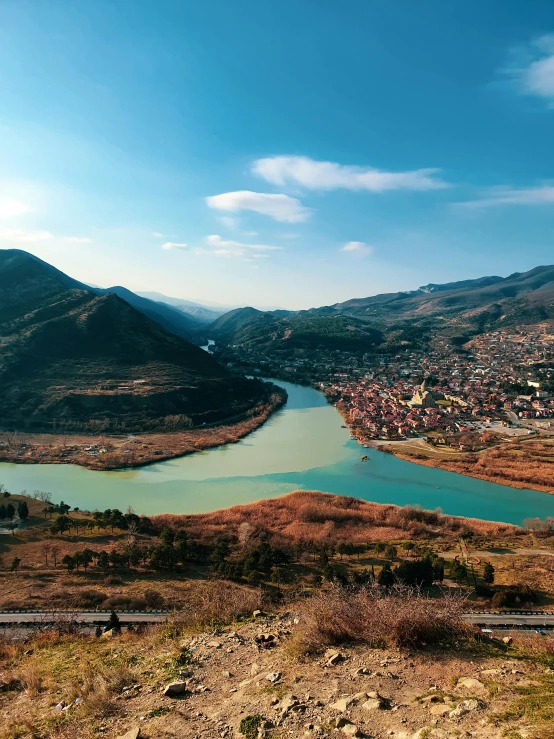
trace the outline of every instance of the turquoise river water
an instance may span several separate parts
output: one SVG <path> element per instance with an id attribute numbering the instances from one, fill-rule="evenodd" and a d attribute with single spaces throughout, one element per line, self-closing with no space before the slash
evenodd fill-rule
<path id="1" fill-rule="evenodd" d="M 12 492 L 42 490 L 50 491 L 55 501 L 63 500 L 82 509 L 126 508 L 131 505 L 135 511 L 148 515 L 162 512 L 183 513 L 205 512 L 266 498 L 277 497 L 297 489 L 316 490 L 385 503 L 420 505 L 427 509 L 443 508 L 444 513 L 521 524 L 524 518 L 554 516 L 554 495 L 528 490 L 520 490 L 406 462 L 372 449 L 365 449 L 352 440 L 337 410 L 327 404 L 322 394 L 312 389 L 280 381 L 275 381 L 288 390 L 289 399 L 285 407 L 271 417 L 265 425 L 238 443 L 141 468 L 109 472 L 92 471 L 73 465 L 28 465 L 0 464 L 0 480 Z M 361 462 L 362 454 L 369 455 L 369 461 Z"/>

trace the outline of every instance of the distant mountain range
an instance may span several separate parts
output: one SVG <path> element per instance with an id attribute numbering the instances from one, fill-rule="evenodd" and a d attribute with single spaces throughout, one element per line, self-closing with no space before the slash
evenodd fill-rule
<path id="1" fill-rule="evenodd" d="M 209 327 L 207 334 L 219 343 L 263 347 L 268 351 L 286 351 L 292 347 L 369 350 L 377 348 L 393 351 L 412 346 L 421 346 L 432 336 L 441 335 L 451 339 L 454 344 L 461 345 L 474 335 L 496 328 L 535 323 L 554 318 L 554 266 L 541 266 L 524 273 L 515 273 L 507 277 L 492 276 L 443 284 L 429 284 L 412 291 L 397 292 L 350 300 L 329 306 L 296 312 L 279 311 L 263 312 L 250 307 L 234 310 L 220 317 Z"/>
<path id="2" fill-rule="evenodd" d="M 151 309 L 158 304 L 122 289 L 94 290 L 71 278 L 38 258 L 19 250 L 0 250 L 0 423 L 2 427 L 29 430 L 110 430 L 132 431 L 175 428 L 192 423 L 212 422 L 244 412 L 257 402 L 263 393 L 261 383 L 234 376 L 207 353 L 165 329 L 180 329 L 188 319 L 172 307 Z M 173 314 L 183 322 L 179 326 Z"/>
<path id="3" fill-rule="evenodd" d="M 140 292 L 136 294 L 155 302 L 168 305 L 197 320 L 198 322 L 206 324 L 211 323 L 219 317 L 231 309 L 219 306 L 214 306 L 202 305 L 198 303 L 178 298 L 171 297 L 155 292 Z"/>

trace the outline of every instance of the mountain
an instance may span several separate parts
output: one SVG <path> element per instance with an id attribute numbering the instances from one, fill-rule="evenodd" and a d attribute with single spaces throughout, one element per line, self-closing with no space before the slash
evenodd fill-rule
<path id="1" fill-rule="evenodd" d="M 313 349 L 320 348 L 350 350 L 370 349 L 382 342 L 381 332 L 356 319 L 344 316 L 329 317 L 317 315 L 313 312 L 301 312 L 295 313 L 283 311 L 264 312 L 248 307 L 229 312 L 210 325 L 209 334 L 217 343 L 241 345 L 249 347 L 262 346 L 271 351 L 288 350 L 294 348 Z"/>
<path id="2" fill-rule="evenodd" d="M 95 290 L 99 295 L 112 293 L 117 295 L 146 316 L 155 321 L 166 330 L 188 340 L 204 327 L 203 322 L 189 315 L 170 305 L 140 296 L 121 286 L 117 286 L 104 289 Z"/>
<path id="3" fill-rule="evenodd" d="M 348 301 L 315 311 L 328 315 L 345 314 L 390 326 L 399 322 L 438 330 L 479 332 L 497 327 L 536 322 L 554 317 L 554 266 L 541 266 L 524 273 L 515 273 L 505 278 L 489 277 L 443 285 L 430 285 L 412 293 L 401 292 Z"/>
<path id="4" fill-rule="evenodd" d="M 442 284 L 431 283 L 415 290 L 377 295 L 298 312 L 262 312 L 252 308 L 237 309 L 218 318 L 210 327 L 207 333 L 219 343 L 262 347 L 268 351 L 301 346 L 308 348 L 320 347 L 366 351 L 378 348 L 383 352 L 424 345 L 431 337 L 440 335 L 452 339 L 455 344 L 462 344 L 474 335 L 497 328 L 535 323 L 554 318 L 554 266 L 541 266 L 524 273 L 515 273 L 507 277 L 490 276 Z"/>
<path id="5" fill-rule="evenodd" d="M 136 294 L 155 302 L 168 305 L 191 317 L 204 324 L 213 322 L 220 316 L 227 312 L 229 308 L 214 306 L 207 306 L 183 299 L 170 297 L 156 292 L 140 292 Z"/>
<path id="6" fill-rule="evenodd" d="M 234 376 L 207 353 L 164 329 L 113 292 L 100 295 L 34 256 L 18 250 L 0 250 L 0 257 L 0 419 L 3 427 L 24 430 L 119 430 L 134 431 L 173 428 L 221 420 L 247 411 L 264 395 L 264 385 Z"/>

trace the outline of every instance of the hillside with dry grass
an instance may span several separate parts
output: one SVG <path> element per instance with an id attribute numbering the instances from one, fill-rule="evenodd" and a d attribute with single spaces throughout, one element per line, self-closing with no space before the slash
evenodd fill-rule
<path id="1" fill-rule="evenodd" d="M 113 509 L 93 512 L 77 510 L 38 491 L 33 498 L 1 491 L 0 501 L 0 569 L 0 609 L 33 609 L 45 612 L 30 629 L 7 627 L 0 630 L 0 739 L 187 738 L 194 739 L 283 739 L 290 737 L 369 737 L 373 739 L 448 739 L 462 736 L 489 739 L 551 739 L 554 716 L 554 640 L 541 634 L 485 634 L 466 624 L 463 612 L 506 604 L 511 610 L 554 607 L 554 532 L 491 523 L 307 492 L 203 515 L 146 517 Z M 127 627 L 125 611 L 167 610 L 167 623 L 156 626 Z M 110 608 L 117 613 L 111 630 L 78 625 L 80 610 L 96 611 L 104 625 Z"/>
<path id="2" fill-rule="evenodd" d="M 284 739 L 288 737 L 365 737 L 369 739 L 446 739 L 465 736 L 486 739 L 551 739 L 554 716 L 554 653 L 551 642 L 537 635 L 486 639 L 466 627 L 460 617 L 461 601 L 430 601 L 416 593 L 351 592 L 334 588 L 307 600 L 288 604 L 286 608 L 251 608 L 258 604 L 245 592 L 212 586 L 212 598 L 172 615 L 167 624 L 138 631 L 123 628 L 99 637 L 85 633 L 73 633 L 66 622 L 40 629 L 16 641 L 0 636 L 0 739 L 91 739 L 98 736 L 152 739 L 179 737 L 190 739 Z"/>

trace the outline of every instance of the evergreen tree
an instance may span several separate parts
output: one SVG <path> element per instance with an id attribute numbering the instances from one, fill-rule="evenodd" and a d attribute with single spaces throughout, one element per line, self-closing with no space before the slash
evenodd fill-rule
<path id="1" fill-rule="evenodd" d="M 160 533 L 160 539 L 162 543 L 168 546 L 173 546 L 175 538 L 174 532 L 169 528 L 165 526 Z"/>
<path id="2" fill-rule="evenodd" d="M 393 572 L 392 572 L 390 564 L 387 561 L 384 565 L 378 575 L 377 580 L 379 585 L 385 587 L 389 587 L 393 585 L 395 581 L 395 577 Z"/>
<path id="3" fill-rule="evenodd" d="M 121 631 L 121 627 L 120 620 L 114 610 L 111 610 L 110 616 L 107 627 L 106 626 L 106 631 L 112 630 L 117 633 Z"/>
<path id="4" fill-rule="evenodd" d="M 14 518 L 15 512 L 15 507 L 10 502 L 6 507 L 6 517 L 10 519 Z"/>
<path id="5" fill-rule="evenodd" d="M 1 504 L 0 505 L 0 520 L 4 520 L 7 518 L 7 514 L 6 507 L 3 503 Z"/>
<path id="6" fill-rule="evenodd" d="M 28 506 L 26 501 L 20 501 L 18 505 L 18 517 L 23 520 L 24 520 L 28 518 L 29 514 Z"/>
<path id="7" fill-rule="evenodd" d="M 108 570 L 110 563 L 109 554 L 105 551 L 101 551 L 97 556 L 97 563 L 98 567 L 104 571 Z"/>
<path id="8" fill-rule="evenodd" d="M 492 564 L 487 562 L 484 567 L 483 575 L 483 579 L 485 583 L 489 584 L 493 584 L 495 577 L 495 569 Z"/>
<path id="9" fill-rule="evenodd" d="M 61 563 L 67 567 L 68 571 L 68 572 L 73 570 L 75 566 L 75 562 L 73 557 L 71 555 L 67 554 L 62 558 Z"/>

